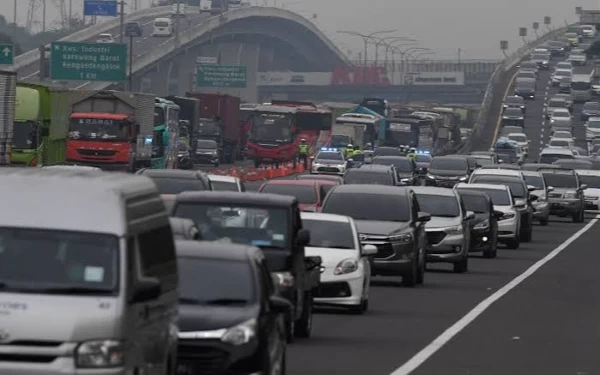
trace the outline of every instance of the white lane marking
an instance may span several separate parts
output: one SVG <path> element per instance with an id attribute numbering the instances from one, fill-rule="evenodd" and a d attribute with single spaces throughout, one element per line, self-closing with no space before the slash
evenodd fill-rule
<path id="1" fill-rule="evenodd" d="M 559 254 L 591 228 L 599 219 L 600 215 L 598 215 L 581 229 L 557 247 L 546 256 L 534 264 L 520 275 L 516 277 L 507 284 L 490 296 L 484 300 L 458 321 L 439 336 L 432 342 L 400 367 L 389 375 L 407 375 L 414 371 L 459 333 L 463 330 L 479 316 L 485 312 L 490 306 L 519 285 L 524 281 L 531 276 L 543 266 Z"/>

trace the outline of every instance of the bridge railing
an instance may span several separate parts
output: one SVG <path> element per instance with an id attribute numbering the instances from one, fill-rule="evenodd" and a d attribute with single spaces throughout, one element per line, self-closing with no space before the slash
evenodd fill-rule
<path id="1" fill-rule="evenodd" d="M 59 40 L 61 41 L 80 42 L 93 38 L 96 35 L 116 27 L 120 26 L 120 18 L 115 16 L 115 19 L 99 23 L 71 34 Z M 156 17 L 165 15 L 171 13 L 171 6 L 162 6 L 160 7 L 148 8 L 129 14 L 124 17 L 124 22 L 130 22 L 149 17 Z M 25 53 L 15 57 L 13 67 L 10 69 L 17 71 L 24 67 L 34 63 L 39 60 L 40 56 L 39 50 L 37 49 Z M 188 12 L 191 13 L 195 11 L 199 12 L 199 7 L 188 7 Z"/>
<path id="2" fill-rule="evenodd" d="M 508 72 L 513 68 L 534 48 L 547 41 L 562 35 L 570 25 L 550 31 L 537 39 L 528 43 L 506 57 L 497 67 L 493 73 L 487 87 L 478 117 L 473 127 L 472 133 L 458 153 L 468 153 L 473 149 L 473 145 L 478 144 L 483 141 L 482 136 L 486 127 L 495 125 L 488 123 L 493 102 L 504 99 L 498 96 L 503 95 L 503 92 L 499 95 L 499 93 L 494 93 L 494 88 L 499 84 L 510 78 Z"/>

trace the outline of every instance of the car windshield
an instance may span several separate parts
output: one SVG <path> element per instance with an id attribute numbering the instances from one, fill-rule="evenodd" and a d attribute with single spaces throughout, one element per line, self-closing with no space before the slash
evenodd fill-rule
<path id="1" fill-rule="evenodd" d="M 395 195 L 360 193 L 355 193 L 351 194 L 345 193 L 333 193 L 328 196 L 323 207 L 322 212 L 349 216 L 356 220 L 390 221 L 405 222 L 410 221 L 410 209 L 407 198 L 401 195 Z M 353 204 L 348 204 L 349 200 Z"/>
<path id="2" fill-rule="evenodd" d="M 533 69 L 537 70 L 538 67 L 536 62 L 531 61 L 526 61 L 521 64 L 520 69 L 529 70 Z"/>
<path id="3" fill-rule="evenodd" d="M 571 71 L 567 70 L 558 70 L 555 72 L 555 76 L 560 77 L 570 77 L 572 75 Z"/>
<path id="4" fill-rule="evenodd" d="M 155 27 L 168 27 L 170 25 L 169 22 L 163 21 L 155 21 L 154 24 Z"/>
<path id="5" fill-rule="evenodd" d="M 536 54 L 531 57 L 532 60 L 547 60 L 547 55 L 543 54 Z"/>
<path id="6" fill-rule="evenodd" d="M 393 185 L 393 182 L 391 174 L 384 172 L 379 172 L 363 171 L 356 169 L 349 169 L 344 176 L 344 184 L 363 184 L 386 185 Z"/>
<path id="7" fill-rule="evenodd" d="M 316 156 L 315 161 L 321 160 L 326 161 L 324 160 L 331 161 L 337 161 L 341 162 L 345 161 L 341 153 L 337 152 L 321 152 Z"/>
<path id="8" fill-rule="evenodd" d="M 524 175 L 524 178 L 527 185 L 529 185 L 533 186 L 538 190 L 543 190 L 544 188 L 544 181 L 542 177 L 537 175 Z"/>
<path id="9" fill-rule="evenodd" d="M 510 96 L 512 97 L 507 97 L 505 101 L 506 104 L 511 104 L 520 105 L 524 104 L 524 100 L 522 97 L 514 96 Z M 529 74 L 531 73 L 526 73 Z"/>
<path id="10" fill-rule="evenodd" d="M 477 161 L 478 164 L 482 166 L 486 165 L 490 165 L 493 164 L 493 161 L 491 157 L 489 156 L 485 156 L 479 155 L 481 156 L 473 156 Z"/>
<path id="11" fill-rule="evenodd" d="M 561 167 L 561 168 L 572 169 L 577 170 L 575 169 L 586 170 L 592 170 L 593 164 L 590 162 L 584 160 L 578 159 L 580 160 L 557 160 L 552 164 L 557 165 Z"/>
<path id="12" fill-rule="evenodd" d="M 427 212 L 432 216 L 441 217 L 455 217 L 459 216 L 461 212 L 459 203 L 455 196 L 451 196 L 427 194 L 417 194 L 417 198 L 419 205 L 420 211 Z"/>
<path id="13" fill-rule="evenodd" d="M 553 153 L 547 152 L 540 155 L 540 159 L 539 162 L 543 164 L 551 164 L 557 160 L 562 159 L 574 159 L 574 155 L 570 154 L 562 153 Z"/>
<path id="14" fill-rule="evenodd" d="M 180 202 L 175 205 L 173 217 L 188 218 L 195 222 L 202 234 L 202 238 L 208 241 L 212 241 L 227 238 L 236 243 L 253 245 L 263 247 L 285 249 L 288 237 L 288 210 L 280 208 L 244 207 L 227 206 L 223 204 Z"/>
<path id="15" fill-rule="evenodd" d="M 460 194 L 466 210 L 468 211 L 472 211 L 475 213 L 489 213 L 489 205 L 484 197 L 472 194 L 461 194 L 459 190 L 459 194 Z"/>
<path id="16" fill-rule="evenodd" d="M 550 173 L 542 172 L 543 175 L 546 182 L 547 186 L 551 186 L 555 188 L 577 188 L 577 177 L 573 174 L 568 174 Z"/>
<path id="17" fill-rule="evenodd" d="M 379 147 L 381 148 L 377 148 L 374 152 L 374 156 L 401 156 L 400 152 L 398 149 L 389 147 Z"/>
<path id="18" fill-rule="evenodd" d="M 581 184 L 586 184 L 589 188 L 600 189 L 600 175 L 579 175 L 580 180 Z"/>
<path id="19" fill-rule="evenodd" d="M 405 157 L 391 158 L 383 157 L 385 158 L 376 157 L 372 160 L 372 164 L 379 165 L 391 165 L 395 166 L 396 170 L 400 172 L 413 172 L 413 166 L 409 159 Z"/>
<path id="20" fill-rule="evenodd" d="M 310 243 L 306 246 L 313 247 L 341 249 L 356 249 L 356 246 L 353 233 L 352 228 L 349 222 L 338 222 L 323 220 L 307 219 L 303 218 L 302 221 L 303 228 L 308 230 L 310 233 Z"/>
<path id="21" fill-rule="evenodd" d="M 527 137 L 524 135 L 515 135 L 513 134 L 508 136 L 509 139 L 520 143 L 524 143 L 527 142 Z"/>
<path id="22" fill-rule="evenodd" d="M 566 131 L 558 131 L 553 134 L 553 138 L 558 139 L 572 139 L 573 137 L 571 133 Z"/>
<path id="23" fill-rule="evenodd" d="M 570 143 L 568 140 L 564 139 L 553 139 L 555 140 L 551 140 L 549 144 L 550 146 L 559 147 L 569 147 Z"/>
<path id="24" fill-rule="evenodd" d="M 204 185 L 203 181 L 199 179 L 195 178 L 175 178 L 171 176 L 158 177 L 156 176 L 150 176 L 152 180 L 156 186 L 160 195 L 173 195 L 181 193 L 185 191 L 203 191 L 208 190 L 208 187 Z"/>
<path id="25" fill-rule="evenodd" d="M 522 111 L 518 108 L 507 108 L 504 114 L 507 116 L 522 116 Z"/>
<path id="26" fill-rule="evenodd" d="M 237 183 L 234 182 L 218 181 L 211 180 L 211 183 L 213 190 L 218 191 L 235 191 L 235 192 L 239 191 L 237 184 Z"/>
<path id="27" fill-rule="evenodd" d="M 0 292 L 50 294 L 115 295 L 119 289 L 119 240 L 116 236 L 104 234 L 66 231 L 17 228 L 0 228 Z"/>
<path id="28" fill-rule="evenodd" d="M 417 163 L 430 163 L 432 159 L 432 156 L 428 154 L 417 154 L 415 159 Z"/>
<path id="29" fill-rule="evenodd" d="M 552 117 L 559 118 L 568 118 L 570 117 L 570 113 L 567 111 L 559 111 L 557 110 L 552 113 Z"/>
<path id="30" fill-rule="evenodd" d="M 573 38 L 577 38 L 578 36 L 578 34 L 574 32 L 570 32 L 568 33 L 564 33 L 565 37 L 572 39 Z"/>
<path id="31" fill-rule="evenodd" d="M 483 189 L 471 188 L 465 187 L 467 188 L 461 188 L 458 190 L 469 190 L 478 191 L 483 193 L 487 195 L 492 201 L 493 205 L 504 206 L 508 206 L 512 205 L 511 198 L 509 194 L 505 190 L 493 189 Z"/>
<path id="32" fill-rule="evenodd" d="M 587 102 L 583 105 L 583 109 L 586 110 L 600 110 L 600 103 L 596 102 Z"/>
<path id="33" fill-rule="evenodd" d="M 445 158 L 434 158 L 431 165 L 431 169 L 442 170 L 448 170 L 466 172 L 468 168 L 468 165 L 466 159 L 450 158 Z"/>
<path id="34" fill-rule="evenodd" d="M 519 71 L 517 78 L 535 78 L 535 73 L 530 71 Z"/>
<path id="35" fill-rule="evenodd" d="M 216 141 L 212 140 L 198 140 L 197 143 L 197 148 L 200 149 L 217 149 L 218 146 L 217 145 Z"/>
<path id="36" fill-rule="evenodd" d="M 560 62 L 556 65 L 556 69 L 559 70 L 568 70 L 572 69 L 572 64 L 567 62 Z"/>
<path id="37" fill-rule="evenodd" d="M 317 193 L 316 189 L 314 185 L 307 185 L 285 184 L 277 184 L 267 183 L 260 192 L 264 193 L 268 193 L 292 196 L 296 198 L 301 204 L 313 204 L 317 203 L 318 199 Z"/>
<path id="38" fill-rule="evenodd" d="M 600 120 L 589 120 L 587 123 L 588 128 L 600 128 Z"/>
<path id="39" fill-rule="evenodd" d="M 188 257 L 179 257 L 178 263 L 180 305 L 248 305 L 256 300 L 255 280 L 252 267 L 247 261 Z"/>
<path id="40" fill-rule="evenodd" d="M 567 108 L 566 101 L 559 99 L 551 99 L 548 103 L 548 107 L 557 108 Z"/>
<path id="41" fill-rule="evenodd" d="M 475 176 L 472 182 L 475 183 L 502 185 L 508 186 L 514 198 L 522 198 L 526 197 L 527 193 L 525 188 L 525 184 L 521 181 L 511 180 L 504 178 L 496 176 L 489 175 Z"/>

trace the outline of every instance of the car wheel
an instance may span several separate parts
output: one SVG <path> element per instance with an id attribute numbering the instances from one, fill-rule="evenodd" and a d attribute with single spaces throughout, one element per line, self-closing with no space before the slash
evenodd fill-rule
<path id="1" fill-rule="evenodd" d="M 584 210 L 580 210 L 580 211 L 573 215 L 573 220 L 571 220 L 575 223 L 580 223 L 584 222 Z"/>
<path id="2" fill-rule="evenodd" d="M 543 226 L 548 226 L 549 221 L 547 217 L 546 219 L 541 219 L 540 221 L 540 225 Z"/>
<path id="3" fill-rule="evenodd" d="M 483 253 L 483 257 L 488 259 L 495 258 L 497 254 L 497 238 L 494 234 L 494 237 L 490 243 L 488 249 L 484 250 Z"/>
<path id="4" fill-rule="evenodd" d="M 295 339 L 295 334 L 294 336 L 295 328 L 295 320 L 292 312 L 291 312 L 287 315 L 285 323 L 286 331 L 286 339 L 287 343 L 293 343 Z"/>
<path id="5" fill-rule="evenodd" d="M 424 255 L 420 260 L 418 268 L 417 279 L 417 284 L 422 285 L 424 284 L 425 273 L 426 269 L 426 263 L 424 257 Z"/>
<path id="6" fill-rule="evenodd" d="M 407 274 L 402 275 L 402 285 L 406 287 L 415 287 L 417 283 L 418 265 L 418 256 L 411 264 L 411 268 L 410 272 L 406 273 Z"/>
<path id="7" fill-rule="evenodd" d="M 305 298 L 304 303 L 303 309 L 301 317 L 295 326 L 294 333 L 296 337 L 307 338 L 311 336 L 312 331 L 313 309 L 313 299 L 311 291 L 305 293 L 304 298 Z"/>
<path id="8" fill-rule="evenodd" d="M 531 225 L 529 225 L 524 233 L 522 234 L 521 239 L 522 242 L 526 242 L 527 243 L 532 241 L 532 237 L 533 229 Z"/>
<path id="9" fill-rule="evenodd" d="M 506 243 L 507 247 L 510 249 L 516 250 L 517 249 L 520 247 L 520 236 L 516 236 L 516 238 L 509 240 Z"/>
<path id="10" fill-rule="evenodd" d="M 454 272 L 455 273 L 466 273 L 468 270 L 468 255 L 465 255 L 461 260 L 453 264 Z"/>

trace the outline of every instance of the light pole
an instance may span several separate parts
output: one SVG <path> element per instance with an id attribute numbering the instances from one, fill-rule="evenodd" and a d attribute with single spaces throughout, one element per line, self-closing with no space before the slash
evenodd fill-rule
<path id="1" fill-rule="evenodd" d="M 423 56 L 431 55 L 435 55 L 435 52 L 433 51 L 426 51 L 416 54 L 416 56 L 413 56 L 413 62 L 418 62 L 419 59 Z"/>
<path id="2" fill-rule="evenodd" d="M 17 0 L 14 0 L 13 20 L 12 35 L 12 43 L 15 44 L 16 44 L 15 37 L 16 39 L 17 25 Z"/>
<path id="3" fill-rule="evenodd" d="M 409 48 L 403 51 L 403 65 L 405 62 L 408 67 L 409 61 L 408 56 L 412 56 L 413 53 L 417 51 L 430 51 L 430 49 L 429 48 L 419 47 L 411 47 L 413 48 Z"/>
<path id="4" fill-rule="evenodd" d="M 125 1 L 122 1 L 119 3 L 120 7 L 120 34 L 119 43 L 122 44 L 124 43 L 124 11 Z"/>
<path id="5" fill-rule="evenodd" d="M 402 45 L 406 45 L 413 46 L 418 44 L 417 40 L 404 37 L 386 37 L 379 39 L 380 43 L 386 47 L 385 52 L 385 58 L 384 65 L 387 67 L 389 59 L 388 58 L 389 54 L 389 50 L 393 47 L 399 47 L 394 45 L 395 43 L 400 42 L 408 42 Z"/>
<path id="6" fill-rule="evenodd" d="M 356 36 L 363 38 L 364 48 L 364 65 L 362 70 L 363 72 L 363 83 L 366 77 L 366 71 L 368 55 L 368 44 L 369 40 L 373 38 L 376 35 L 395 32 L 398 30 L 379 30 L 368 34 L 364 34 L 352 31 L 337 31 L 338 33 Z"/>

